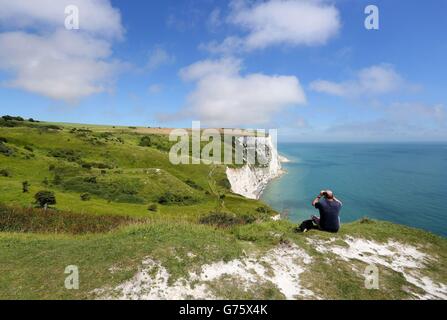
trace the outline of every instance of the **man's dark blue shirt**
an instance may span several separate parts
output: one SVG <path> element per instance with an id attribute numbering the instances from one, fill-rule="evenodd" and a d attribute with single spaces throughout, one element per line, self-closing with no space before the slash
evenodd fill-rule
<path id="1" fill-rule="evenodd" d="M 320 226 L 323 230 L 331 232 L 338 232 L 340 225 L 340 221 L 339 217 L 340 211 L 342 206 L 340 202 L 336 201 L 330 201 L 323 199 L 318 202 L 315 206 L 320 212 Z"/>

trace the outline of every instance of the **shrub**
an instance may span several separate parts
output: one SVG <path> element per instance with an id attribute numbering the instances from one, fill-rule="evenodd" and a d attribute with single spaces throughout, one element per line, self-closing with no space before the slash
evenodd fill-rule
<path id="1" fill-rule="evenodd" d="M 84 182 L 92 184 L 97 184 L 97 180 L 96 176 L 92 176 L 84 178 Z"/>
<path id="2" fill-rule="evenodd" d="M 10 171 L 6 169 L 0 169 L 0 176 L 6 177 L 10 177 L 11 175 Z"/>
<path id="3" fill-rule="evenodd" d="M 92 167 L 93 166 L 89 163 L 82 163 L 82 168 L 90 170 Z"/>
<path id="4" fill-rule="evenodd" d="M 224 178 L 218 181 L 218 185 L 227 189 L 231 189 L 231 184 L 227 178 Z"/>
<path id="5" fill-rule="evenodd" d="M 42 208 L 46 207 L 49 205 L 55 205 L 56 203 L 56 198 L 53 192 L 49 191 L 40 191 L 36 193 L 34 197 L 36 199 L 36 203 Z"/>
<path id="6" fill-rule="evenodd" d="M 199 185 L 190 179 L 187 179 L 185 182 L 187 185 L 194 189 L 199 190 L 203 190 L 203 188 Z"/>
<path id="7" fill-rule="evenodd" d="M 22 117 L 18 116 L 15 117 L 13 116 L 6 115 L 1 117 L 6 121 L 24 121 L 24 119 Z"/>
<path id="8" fill-rule="evenodd" d="M 169 138 L 165 136 L 161 135 L 152 135 L 150 136 L 143 136 L 140 140 L 139 145 L 143 147 L 152 147 L 157 149 L 161 151 L 168 151 L 170 150 L 173 143 L 169 141 Z"/>
<path id="9" fill-rule="evenodd" d="M 12 149 L 8 147 L 2 142 L 0 142 L 0 154 L 2 154 L 8 156 L 12 155 L 14 153 Z"/>
<path id="10" fill-rule="evenodd" d="M 27 145 L 27 146 L 24 147 L 24 149 L 29 151 L 32 152 L 34 151 L 32 147 Z"/>
<path id="11" fill-rule="evenodd" d="M 58 174 L 55 174 L 53 181 L 54 184 L 56 185 L 60 185 L 63 181 L 62 177 Z"/>
<path id="12" fill-rule="evenodd" d="M 82 165 L 82 167 L 89 169 L 93 168 L 104 169 L 113 169 L 114 167 L 114 166 L 109 164 L 98 162 L 83 162 Z"/>
<path id="13" fill-rule="evenodd" d="M 158 211 L 158 207 L 157 204 L 150 204 L 148 208 L 149 211 L 156 212 Z"/>
<path id="14" fill-rule="evenodd" d="M 143 136 L 140 140 L 139 146 L 146 147 L 148 147 L 152 145 L 151 137 L 149 136 Z"/>
<path id="15" fill-rule="evenodd" d="M 72 176 L 72 177 L 65 177 L 61 185 L 64 189 L 80 193 L 88 193 L 109 201 L 125 203 L 133 203 L 144 204 L 146 200 L 138 195 L 138 194 L 142 187 L 141 181 L 137 178 L 122 178 L 110 180 L 100 180 L 95 177 Z"/>
<path id="16" fill-rule="evenodd" d="M 271 211 L 268 207 L 264 206 L 262 207 L 258 207 L 256 210 L 257 212 L 267 214 L 271 212 Z"/>
<path id="17" fill-rule="evenodd" d="M 361 224 L 373 224 L 374 222 L 374 221 L 367 217 L 363 217 L 360 221 Z"/>
<path id="18" fill-rule="evenodd" d="M 33 208 L 17 208 L 0 205 L 0 232 L 16 232 L 57 233 L 80 234 L 109 232 L 120 227 L 136 223 L 144 222 L 145 220 L 125 216 L 113 215 L 96 215 L 56 211 L 51 209 L 45 210 Z"/>
<path id="19" fill-rule="evenodd" d="M 57 150 L 52 150 L 47 154 L 50 156 L 56 158 L 61 158 L 66 160 L 70 162 L 76 162 L 80 161 L 81 157 L 80 153 L 77 151 L 69 149 L 55 149 Z"/>
<path id="20" fill-rule="evenodd" d="M 88 193 L 84 193 L 80 195 L 80 197 L 82 201 L 90 201 L 91 199 L 91 195 Z"/>
<path id="21" fill-rule="evenodd" d="M 35 127 L 40 129 L 43 130 L 58 130 L 56 131 L 62 130 L 62 127 L 55 125 L 46 125 L 42 126 L 43 125 L 39 126 L 35 126 Z"/>
<path id="22" fill-rule="evenodd" d="M 220 227 L 230 227 L 235 225 L 239 225 L 248 224 L 255 222 L 255 217 L 248 215 L 236 215 L 231 213 L 219 212 L 212 212 L 207 215 L 203 216 L 199 219 L 199 223 L 204 224 L 212 225 Z"/>
<path id="23" fill-rule="evenodd" d="M 24 181 L 23 183 L 22 181 L 22 189 L 23 193 L 28 193 L 29 191 L 29 189 L 30 185 L 28 181 Z"/>
<path id="24" fill-rule="evenodd" d="M 160 204 L 165 205 L 176 204 L 181 205 L 185 205 L 192 204 L 197 202 L 197 199 L 194 199 L 192 196 L 188 195 L 181 195 L 175 194 L 171 192 L 167 192 L 165 193 L 159 197 L 158 202 Z"/>

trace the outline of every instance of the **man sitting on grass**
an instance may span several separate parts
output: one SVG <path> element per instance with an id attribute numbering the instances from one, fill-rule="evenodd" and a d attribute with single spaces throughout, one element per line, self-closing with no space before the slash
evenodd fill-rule
<path id="1" fill-rule="evenodd" d="M 319 210 L 320 214 L 320 217 L 312 216 L 312 220 L 306 221 L 300 226 L 300 231 L 306 232 L 311 229 L 316 228 L 324 231 L 336 233 L 339 231 L 340 225 L 340 219 L 339 217 L 342 206 L 342 202 L 336 198 L 331 190 L 324 190 L 312 201 L 312 206 Z"/>

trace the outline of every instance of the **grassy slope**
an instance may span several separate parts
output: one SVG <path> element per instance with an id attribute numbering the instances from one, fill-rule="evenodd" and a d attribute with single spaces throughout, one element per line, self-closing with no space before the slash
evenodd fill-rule
<path id="1" fill-rule="evenodd" d="M 248 213 L 257 214 L 256 209 L 264 204 L 232 195 L 226 187 L 215 182 L 224 178 L 224 167 L 214 167 L 211 181 L 209 175 L 212 167 L 203 165 L 174 166 L 169 163 L 166 153 L 153 148 L 138 147 L 139 136 L 135 129 L 100 126 L 81 126 L 92 130 L 94 135 L 100 132 L 114 132 L 114 136 L 122 139 L 124 144 L 114 140 L 95 145 L 71 133 L 70 129 L 82 125 L 65 125 L 64 131 L 48 132 L 26 127 L 0 128 L 0 136 L 7 139 L 7 146 L 14 149 L 14 156 L 0 155 L 0 169 L 8 169 L 12 177 L 0 177 L 0 203 L 29 206 L 33 203 L 32 195 L 40 189 L 49 189 L 56 192 L 57 209 L 88 214 L 112 214 L 146 218 L 147 222 L 107 233 L 80 235 L 60 234 L 0 233 L 0 298 L 36 299 L 49 298 L 63 299 L 92 297 L 91 290 L 109 285 L 113 286 L 134 275 L 144 258 L 148 256 L 161 262 L 170 272 L 172 281 L 187 274 L 191 270 L 207 263 L 223 260 L 227 261 L 241 256 L 244 250 L 263 252 L 282 242 L 295 242 L 309 252 L 317 262 L 304 276 L 307 285 L 324 298 L 403 298 L 408 297 L 401 288 L 404 283 L 401 275 L 388 270 L 383 284 L 386 290 L 376 291 L 362 289 L 363 279 L 349 270 L 349 266 L 339 261 L 328 263 L 325 256 L 312 249 L 306 241 L 306 237 L 330 237 L 317 231 L 303 235 L 294 233 L 292 224 L 288 222 L 262 222 L 223 229 L 198 224 L 197 219 L 220 206 L 215 193 L 225 194 L 224 210 L 239 215 Z M 76 167 L 76 175 L 87 176 L 95 175 L 106 181 L 117 179 L 140 179 L 143 186 L 137 195 L 144 199 L 144 203 L 129 203 L 112 201 L 96 196 L 86 202 L 80 201 L 80 191 L 68 191 L 59 185 L 51 185 L 55 172 L 49 170 L 49 164 Z M 385 241 L 390 238 L 428 248 L 431 253 L 439 257 L 438 263 L 430 265 L 426 272 L 434 279 L 447 283 L 447 240 L 425 232 L 382 222 L 370 223 L 355 223 L 344 226 L 337 239 L 349 235 Z M 97 168 L 90 171 L 79 170 L 79 165 L 48 156 L 48 152 L 56 149 L 71 149 L 79 151 L 85 161 L 107 162 L 117 167 L 109 170 L 104 177 Z M 160 205 L 157 213 L 149 213 L 146 206 L 166 191 L 190 193 L 200 201 L 192 205 Z M 76 265 L 80 267 L 81 287 L 77 292 L 64 289 L 65 267 L 69 265 Z M 239 298 L 260 297 L 239 291 L 230 284 L 225 284 L 225 288 L 219 288 L 219 292 L 227 292 L 228 297 Z M 30 194 L 22 194 L 21 183 L 27 179 L 31 185 Z M 161 169 L 162 175 L 149 174 L 146 178 L 148 168 Z M 196 190 L 184 182 L 189 178 L 202 188 Z M 274 298 L 278 296 L 271 289 L 260 298 Z M 46 177 L 51 183 L 47 186 L 42 182 Z M 110 267 L 119 268 L 118 272 L 110 272 Z M 25 150 L 24 146 L 31 146 L 34 151 Z"/>

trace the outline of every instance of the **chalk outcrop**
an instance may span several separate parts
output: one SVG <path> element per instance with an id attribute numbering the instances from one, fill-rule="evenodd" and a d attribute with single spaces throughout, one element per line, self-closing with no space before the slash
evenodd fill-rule
<path id="1" fill-rule="evenodd" d="M 251 199 L 259 199 L 262 193 L 269 182 L 283 174 L 281 162 L 289 162 L 286 158 L 278 155 L 277 149 L 270 135 L 266 137 L 241 137 L 236 140 L 246 150 L 256 151 L 254 153 L 261 164 L 246 164 L 240 168 L 227 168 L 226 173 L 231 186 L 232 191 L 245 197 Z"/>

